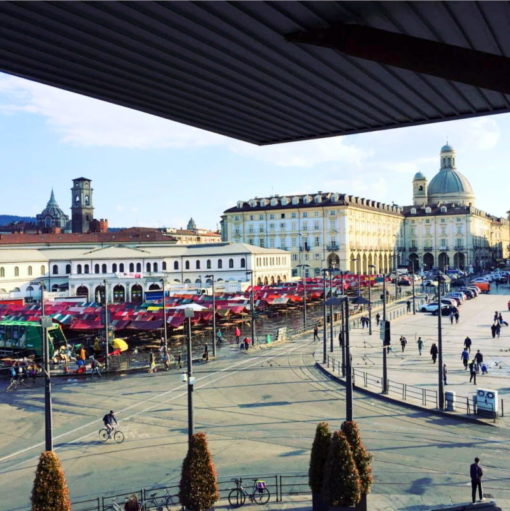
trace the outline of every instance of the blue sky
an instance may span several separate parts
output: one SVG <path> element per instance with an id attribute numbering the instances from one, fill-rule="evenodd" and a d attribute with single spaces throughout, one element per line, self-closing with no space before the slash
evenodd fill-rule
<path id="1" fill-rule="evenodd" d="M 224 210 L 235 205 L 237 200 L 261 196 L 327 191 L 352 194 L 376 200 L 403 205 L 411 203 L 411 180 L 416 171 L 421 170 L 430 180 L 439 168 L 439 150 L 446 140 L 457 150 L 457 168 L 472 184 L 477 200 L 477 207 L 495 215 L 504 216 L 509 209 L 510 115 L 501 115 L 351 136 L 262 147 L 255 146 L 110 104 L 0 73 L 0 140 L 1 162 L 0 214 L 34 215 L 44 208 L 53 187 L 59 205 L 69 215 L 71 179 L 84 176 L 93 180 L 95 218 L 109 218 L 110 226 L 184 226 L 192 215 L 198 226 L 215 229 Z"/>

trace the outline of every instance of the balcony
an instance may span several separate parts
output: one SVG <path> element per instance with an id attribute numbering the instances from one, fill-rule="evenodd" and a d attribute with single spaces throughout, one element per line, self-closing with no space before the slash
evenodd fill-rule
<path id="1" fill-rule="evenodd" d="M 426 251 L 432 251 L 433 249 L 433 247 L 431 246 L 424 246 L 423 250 Z"/>
<path id="2" fill-rule="evenodd" d="M 327 245 L 326 248 L 329 251 L 336 251 L 340 250 L 339 246 L 335 243 L 331 243 Z"/>
<path id="3" fill-rule="evenodd" d="M 438 250 L 443 251 L 447 251 L 449 250 L 448 246 L 440 246 L 438 249 Z"/>
<path id="4" fill-rule="evenodd" d="M 465 249 L 465 247 L 461 245 L 457 245 L 459 246 L 455 246 L 454 249 L 456 251 L 464 251 Z"/>

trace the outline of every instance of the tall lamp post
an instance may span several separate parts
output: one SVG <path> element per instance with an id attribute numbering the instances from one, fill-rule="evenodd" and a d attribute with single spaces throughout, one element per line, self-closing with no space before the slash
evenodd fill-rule
<path id="1" fill-rule="evenodd" d="M 415 273 L 414 260 L 410 258 L 409 259 L 410 264 L 411 268 L 412 286 L 412 295 L 413 315 L 417 314 L 416 313 L 416 307 L 415 298 L 416 300 L 415 291 Z"/>
<path id="2" fill-rule="evenodd" d="M 250 299 L 251 325 L 251 332 L 252 344 L 254 347 L 255 343 L 255 325 L 254 320 L 255 322 L 254 307 L 254 279 L 253 270 L 246 270 L 246 274 L 251 276 L 250 277 L 251 288 Z"/>
<path id="3" fill-rule="evenodd" d="M 369 265 L 368 266 L 369 270 L 368 291 L 368 299 L 369 325 L 368 323 L 369 329 L 369 335 L 372 335 L 372 309 L 371 294 L 372 274 L 372 270 L 375 270 L 376 266 L 372 264 L 371 264 Z"/>
<path id="4" fill-rule="evenodd" d="M 333 304 L 330 304 L 329 314 L 330 318 L 330 352 L 334 352 L 334 341 L 333 336 L 334 332 L 333 317 Z M 331 267 L 329 269 L 328 267 L 329 275 L 329 280 L 330 296 L 332 299 L 333 295 L 333 289 L 332 284 L 333 274 L 336 270 L 335 268 Z"/>
<path id="5" fill-rule="evenodd" d="M 51 326 L 52 322 L 51 316 L 45 316 L 44 291 L 44 282 L 41 285 L 41 329 L 43 341 L 43 366 L 45 378 L 45 450 L 48 451 L 53 451 L 52 430 L 52 408 L 51 385 L 50 365 L 49 364 L 50 358 L 47 328 Z"/>
<path id="6" fill-rule="evenodd" d="M 213 319 L 212 342 L 212 349 L 213 357 L 216 357 L 216 310 L 215 287 L 215 278 L 213 274 L 209 275 L 205 275 L 205 279 L 211 279 L 212 289 L 212 297 Z"/>
<path id="7" fill-rule="evenodd" d="M 164 279 L 160 279 L 162 286 L 162 294 L 163 292 L 162 300 L 163 310 L 164 332 L 164 344 L 165 354 L 167 353 L 168 347 L 168 340 L 167 321 L 167 317 L 165 301 L 165 279 L 163 278 Z"/>
<path id="8" fill-rule="evenodd" d="M 104 303 L 105 319 L 104 323 L 105 329 L 105 370 L 108 370 L 109 366 L 109 358 L 108 360 L 109 352 L 109 328 L 108 305 L 108 301 L 107 282 L 108 281 L 104 280 Z"/>
<path id="9" fill-rule="evenodd" d="M 326 282 L 326 274 L 328 271 L 328 269 L 322 269 L 321 271 L 323 275 L 323 364 L 327 363 L 326 362 L 327 356 L 327 325 L 326 304 L 327 299 L 326 295 L 327 291 Z"/>
<path id="10" fill-rule="evenodd" d="M 387 275 L 383 274 L 383 296 L 382 300 L 383 306 L 383 333 L 382 337 L 383 343 L 383 366 L 382 389 L 382 393 L 387 395 L 388 391 L 388 382 L 387 361 L 387 357 L 386 332 L 386 276 Z"/>
<path id="11" fill-rule="evenodd" d="M 188 321 L 187 350 L 187 372 L 185 376 L 185 379 L 187 383 L 188 411 L 188 438 L 189 446 L 191 446 L 191 442 L 194 429 L 193 404 L 193 387 L 195 379 L 192 375 L 192 329 L 191 320 L 194 316 L 194 311 L 192 307 L 187 307 L 184 309 L 185 317 Z"/>
<path id="12" fill-rule="evenodd" d="M 437 279 L 438 287 L 438 351 L 438 405 L 440 410 L 444 409 L 444 386 L 443 363 L 442 340 L 442 318 L 441 295 L 441 287 L 444 280 L 442 276 L 438 275 Z"/>

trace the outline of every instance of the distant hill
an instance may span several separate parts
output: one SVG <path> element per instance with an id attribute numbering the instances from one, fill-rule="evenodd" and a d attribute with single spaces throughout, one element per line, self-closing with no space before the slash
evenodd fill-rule
<path id="1" fill-rule="evenodd" d="M 0 215 L 0 225 L 6 225 L 10 224 L 14 222 L 19 222 L 32 223 L 36 221 L 37 220 L 33 217 L 29 217 L 12 215 Z"/>

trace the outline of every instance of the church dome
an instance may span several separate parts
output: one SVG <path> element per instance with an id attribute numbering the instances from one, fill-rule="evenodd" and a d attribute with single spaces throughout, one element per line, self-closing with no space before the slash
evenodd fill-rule
<path id="1" fill-rule="evenodd" d="M 414 177 L 413 180 L 422 180 L 427 178 L 421 173 L 421 172 L 417 172 Z"/>
<path id="2" fill-rule="evenodd" d="M 69 218 L 61 209 L 56 201 L 53 190 L 52 189 L 50 198 L 44 210 L 40 214 L 36 215 L 37 222 L 41 228 L 48 228 L 55 227 L 66 228 Z"/>
<path id="3" fill-rule="evenodd" d="M 474 204 L 475 198 L 473 190 L 471 185 L 467 178 L 455 169 L 455 152 L 452 147 L 447 144 L 441 148 L 441 166 L 440 170 L 431 180 L 428 187 L 428 199 L 431 204 L 436 204 L 440 202 L 453 202 L 467 205 Z"/>

